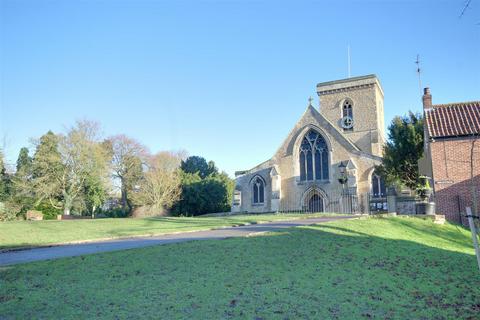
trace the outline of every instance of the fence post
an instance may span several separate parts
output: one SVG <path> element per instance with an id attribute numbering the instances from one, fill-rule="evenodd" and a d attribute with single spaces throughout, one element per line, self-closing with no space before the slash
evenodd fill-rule
<path id="1" fill-rule="evenodd" d="M 459 193 L 456 197 L 457 197 L 458 214 L 459 223 L 463 225 L 462 212 L 461 213 L 462 209 L 461 201 Z"/>
<path id="2" fill-rule="evenodd" d="M 473 217 L 470 206 L 469 208 L 468 206 L 466 209 L 468 220 L 472 235 L 473 245 L 474 243 L 475 252 L 479 269 L 480 271 L 480 253 L 478 241 L 477 232 L 473 219 Z"/>

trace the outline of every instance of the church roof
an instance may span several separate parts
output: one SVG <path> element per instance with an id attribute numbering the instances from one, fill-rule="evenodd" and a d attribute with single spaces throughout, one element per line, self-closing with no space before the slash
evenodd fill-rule
<path id="1" fill-rule="evenodd" d="M 435 105 L 428 109 L 425 110 L 425 121 L 430 138 L 440 138 L 466 136 L 476 134 L 480 134 L 480 101 L 474 101 L 472 102 L 465 102 Z"/>
<path id="2" fill-rule="evenodd" d="M 309 99 L 309 103 L 305 111 L 294 127 L 290 132 L 287 137 L 276 152 L 273 157 L 248 170 L 236 171 L 234 176 L 237 178 L 249 174 L 265 170 L 271 170 L 267 172 L 273 176 L 281 173 L 275 168 L 276 158 L 292 154 L 296 139 L 302 132 L 305 128 L 314 128 L 327 133 L 340 144 L 352 153 L 360 156 L 369 158 L 376 161 L 380 161 L 381 157 L 376 156 L 363 151 L 349 139 L 339 131 L 339 129 L 325 117 L 315 108 L 311 104 L 312 99 Z M 351 162 L 351 166 L 355 169 L 355 165 Z"/>
<path id="3" fill-rule="evenodd" d="M 340 143 L 344 143 L 349 147 L 356 151 L 360 151 L 360 149 L 349 139 L 342 135 L 338 129 L 326 118 L 316 109 L 310 104 L 307 108 L 302 118 L 310 116 L 318 121 L 322 128 L 327 131 L 331 134 L 335 136 Z"/>

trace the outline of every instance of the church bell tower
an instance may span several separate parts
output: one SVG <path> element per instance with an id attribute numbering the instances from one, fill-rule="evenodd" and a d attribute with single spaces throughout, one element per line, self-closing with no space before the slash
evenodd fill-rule
<path id="1" fill-rule="evenodd" d="M 320 102 L 320 113 L 336 127 L 339 131 L 342 134 L 356 145 L 362 151 L 378 156 L 382 156 L 382 150 L 385 142 L 384 121 L 384 109 L 383 105 L 384 97 L 382 88 L 376 75 L 365 75 L 367 76 L 354 77 L 340 80 L 325 82 L 317 84 L 317 92 Z"/>

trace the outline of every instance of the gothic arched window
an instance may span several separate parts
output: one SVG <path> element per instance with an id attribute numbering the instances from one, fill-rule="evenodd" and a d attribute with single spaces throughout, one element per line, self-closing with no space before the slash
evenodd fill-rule
<path id="1" fill-rule="evenodd" d="M 264 203 L 264 194 L 265 184 L 263 180 L 258 176 L 257 176 L 252 180 L 253 196 L 253 203 L 255 204 L 259 204 Z"/>
<path id="2" fill-rule="evenodd" d="M 302 141 L 300 148 L 299 160 L 300 164 L 300 181 L 325 180 L 329 180 L 329 172 L 328 149 L 325 139 L 317 132 L 311 129 L 305 136 Z"/>
<path id="3" fill-rule="evenodd" d="M 372 196 L 375 197 L 386 197 L 386 187 L 384 179 L 379 175 L 373 172 L 371 180 L 371 184 Z"/>
<path id="4" fill-rule="evenodd" d="M 349 99 L 345 99 L 342 106 L 342 123 L 341 123 L 344 130 L 352 130 L 353 128 L 353 104 L 351 100 Z"/>

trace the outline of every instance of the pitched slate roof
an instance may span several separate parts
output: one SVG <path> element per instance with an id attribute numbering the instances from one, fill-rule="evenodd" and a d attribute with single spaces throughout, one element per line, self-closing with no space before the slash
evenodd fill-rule
<path id="1" fill-rule="evenodd" d="M 448 104 L 434 105 L 430 109 L 426 109 L 425 116 L 426 123 L 429 135 L 432 138 L 463 136 L 475 134 L 480 134 L 480 101 L 476 101 L 472 102 L 465 102 Z"/>

